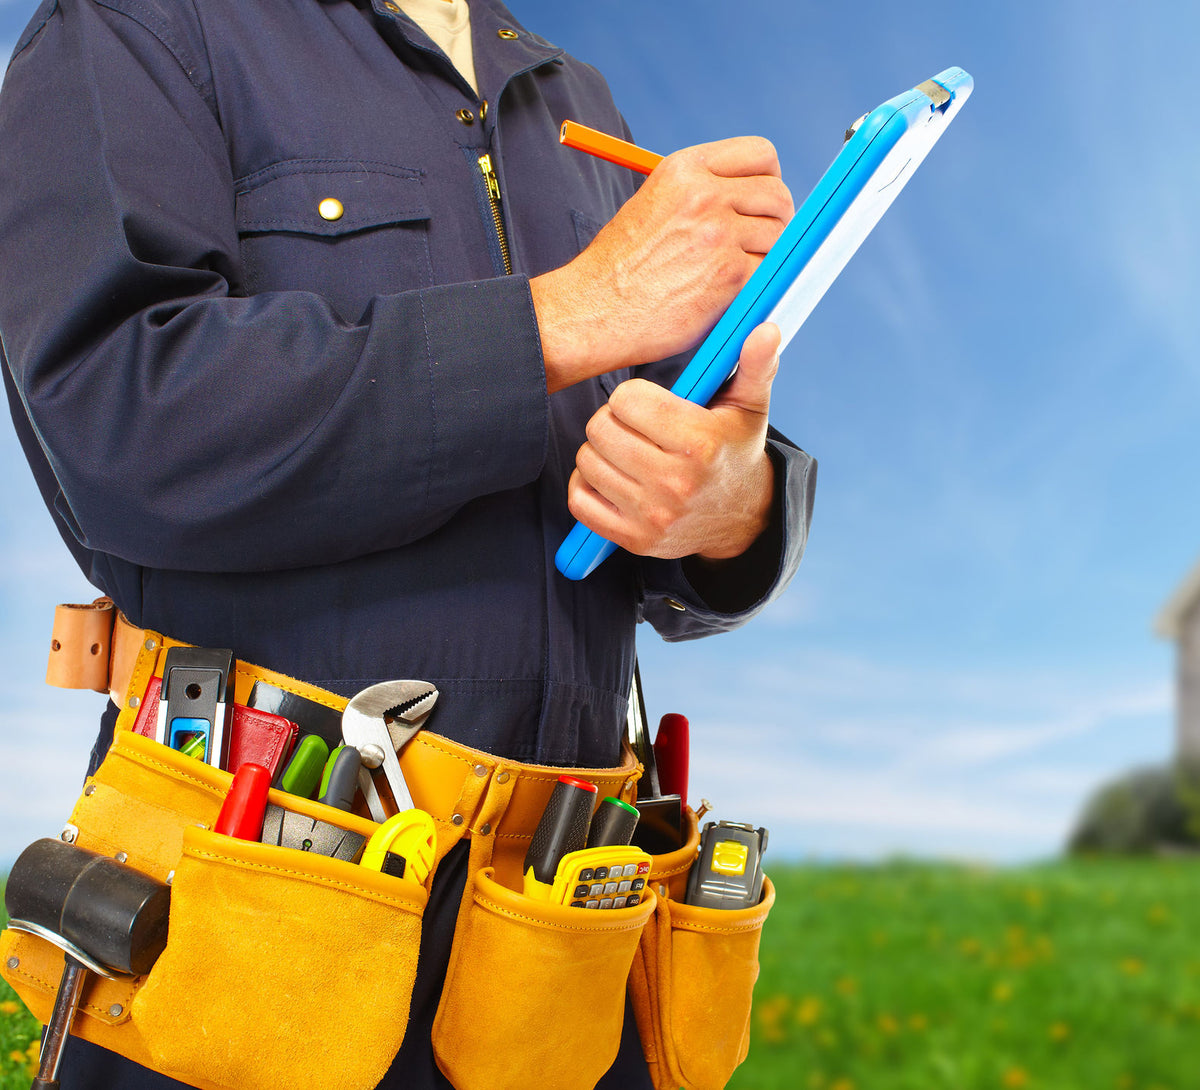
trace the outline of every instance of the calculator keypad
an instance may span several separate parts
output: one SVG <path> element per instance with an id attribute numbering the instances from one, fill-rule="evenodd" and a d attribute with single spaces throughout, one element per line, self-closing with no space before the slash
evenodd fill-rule
<path id="1" fill-rule="evenodd" d="M 569 902 L 572 907 L 601 910 L 633 907 L 641 902 L 651 864 L 643 860 L 626 864 L 580 868 L 572 883 L 573 899 Z"/>

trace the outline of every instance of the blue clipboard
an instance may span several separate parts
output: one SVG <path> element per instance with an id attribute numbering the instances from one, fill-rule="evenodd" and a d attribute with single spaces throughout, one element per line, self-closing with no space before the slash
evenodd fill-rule
<path id="1" fill-rule="evenodd" d="M 783 350 L 929 152 L 973 89 L 973 78 L 960 68 L 950 68 L 875 108 L 852 127 L 841 150 L 758 267 L 699 348 L 670 391 L 696 404 L 707 404 L 735 369 L 743 344 L 752 330 L 767 320 L 779 325 Z M 578 522 L 556 552 L 556 567 L 570 579 L 584 579 L 617 547 Z"/>

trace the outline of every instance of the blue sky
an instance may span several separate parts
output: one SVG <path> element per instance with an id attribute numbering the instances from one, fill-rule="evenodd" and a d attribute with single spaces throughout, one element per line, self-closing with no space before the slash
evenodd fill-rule
<path id="1" fill-rule="evenodd" d="M 525 24 L 603 70 L 639 141 L 657 151 L 750 131 L 772 138 L 798 201 L 837 153 L 843 128 L 877 103 L 953 64 L 976 77 L 974 97 L 786 352 L 772 407 L 776 424 L 821 461 L 810 552 L 791 591 L 750 628 L 715 640 L 666 647 L 647 632 L 640 650 L 650 713 L 684 712 L 693 724 L 693 794 L 711 798 L 720 816 L 768 825 L 779 856 L 876 858 L 897 852 L 1010 862 L 1055 853 L 1090 789 L 1128 767 L 1166 760 L 1173 744 L 1173 651 L 1150 631 L 1155 613 L 1200 557 L 1200 506 L 1187 499 L 1200 472 L 1195 410 L 1200 401 L 1200 149 L 1186 120 L 1197 90 L 1191 55 L 1200 19 L 1191 3 L 980 5 L 918 10 L 871 0 L 853 5 L 748 1 L 574 4 L 513 0 Z M 0 428 L 0 684 L 0 863 L 63 822 L 76 791 L 102 701 L 96 695 L 52 691 L 41 684 L 52 604 L 92 596 L 52 530 L 10 433 Z M 7 56 L 33 4 L 0 0 L 0 50 Z"/>

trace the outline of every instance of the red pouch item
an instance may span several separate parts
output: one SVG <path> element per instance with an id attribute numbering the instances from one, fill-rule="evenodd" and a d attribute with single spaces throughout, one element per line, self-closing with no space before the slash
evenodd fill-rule
<path id="1" fill-rule="evenodd" d="M 277 775 L 295 742 L 299 732 L 297 724 L 274 714 L 235 703 L 232 718 L 229 751 L 230 770 L 236 770 L 246 763 L 258 764 L 268 769 L 273 780 Z M 133 731 L 144 737 L 153 739 L 156 733 L 161 681 L 160 677 L 152 676 L 142 699 Z"/>

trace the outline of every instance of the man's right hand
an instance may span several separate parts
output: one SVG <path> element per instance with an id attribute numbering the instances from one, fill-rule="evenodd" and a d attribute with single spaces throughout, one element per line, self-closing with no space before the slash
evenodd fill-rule
<path id="1" fill-rule="evenodd" d="M 631 199 L 573 262 L 530 281 L 550 392 L 605 372 L 665 358 L 694 347 L 707 334 L 785 227 L 795 210 L 790 193 L 783 181 L 775 148 L 763 138 L 739 137 L 683 149 L 665 158 Z"/>

